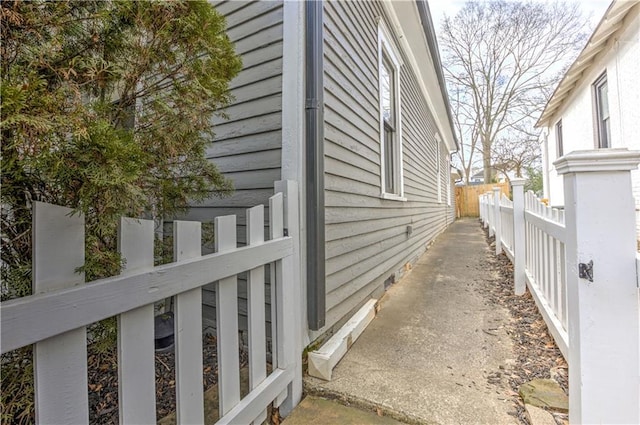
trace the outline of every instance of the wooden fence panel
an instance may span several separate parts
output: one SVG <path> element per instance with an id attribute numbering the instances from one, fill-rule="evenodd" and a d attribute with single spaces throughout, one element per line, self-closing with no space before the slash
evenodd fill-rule
<path id="1" fill-rule="evenodd" d="M 1 337 L 0 352 L 4 353 L 34 343 L 35 368 L 36 423 L 89 423 L 86 326 L 109 317 L 118 316 L 119 419 L 121 423 L 155 423 L 154 334 L 153 303 L 171 297 L 176 297 L 175 326 L 177 423 L 203 423 L 201 287 L 217 280 L 219 393 L 221 415 L 219 424 L 263 422 L 267 407 L 272 401 L 290 411 L 300 400 L 302 385 L 301 347 L 298 341 L 302 333 L 298 307 L 300 289 L 295 278 L 294 250 L 297 246 L 288 232 L 298 235 L 297 210 L 297 192 L 292 182 L 284 181 L 279 184 L 284 191 L 270 198 L 270 240 L 264 241 L 264 206 L 253 208 L 248 214 L 248 247 L 236 247 L 236 216 L 217 217 L 215 221 L 216 253 L 201 257 L 201 223 L 176 221 L 174 225 L 175 262 L 153 267 L 153 221 L 122 218 L 119 229 L 118 249 L 126 260 L 126 267 L 120 275 L 97 280 L 84 286 L 84 275 L 75 270 L 84 263 L 84 219 L 69 209 L 36 202 L 34 208 L 34 295 L 0 303 Z M 237 275 L 246 271 L 250 274 L 251 335 L 250 350 L 251 392 L 241 400 L 238 348 Z M 266 263 L 274 273 L 273 324 L 276 329 L 272 373 L 266 376 L 266 355 L 264 277 Z M 287 199 L 287 210 L 282 199 Z"/>
<path id="2" fill-rule="evenodd" d="M 501 183 L 480 185 L 460 186 L 455 188 L 456 200 L 456 217 L 479 217 L 479 196 L 484 193 L 492 191 L 493 187 L 500 187 L 502 192 L 508 197 L 510 197 L 510 184 L 506 183 Z"/>

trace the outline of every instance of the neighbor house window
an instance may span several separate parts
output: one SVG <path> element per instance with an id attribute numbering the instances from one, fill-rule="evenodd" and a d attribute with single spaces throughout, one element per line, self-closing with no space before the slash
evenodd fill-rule
<path id="1" fill-rule="evenodd" d="M 599 77 L 593 85 L 594 89 L 594 98 L 596 117 L 596 128 L 597 144 L 598 148 L 607 148 L 611 147 L 610 117 L 608 101 L 608 86 L 606 72 Z"/>
<path id="2" fill-rule="evenodd" d="M 562 156 L 563 156 L 563 139 L 562 124 L 562 120 L 559 120 L 556 124 L 555 129 L 556 133 L 557 151 L 557 156 L 558 158 Z"/>
<path id="3" fill-rule="evenodd" d="M 391 38 L 388 32 L 381 23 L 378 36 L 380 116 L 381 185 L 383 197 L 394 199 L 402 199 L 403 193 L 402 164 L 400 97 L 400 82 L 399 78 L 400 68 L 397 51 L 391 43 Z"/>

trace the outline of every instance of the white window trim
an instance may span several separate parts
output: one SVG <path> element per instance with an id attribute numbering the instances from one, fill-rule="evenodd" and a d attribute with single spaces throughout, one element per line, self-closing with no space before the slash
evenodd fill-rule
<path id="1" fill-rule="evenodd" d="M 600 104 L 603 98 L 600 90 L 606 83 L 608 91 L 609 85 L 607 72 L 606 70 L 600 74 L 592 84 L 594 111 L 595 118 L 594 122 L 595 130 L 594 134 L 596 143 L 595 144 L 595 149 L 604 149 L 612 147 L 611 134 L 611 113 L 608 93 L 604 100 L 607 102 L 609 113 L 609 134 L 606 134 L 607 139 L 605 141 L 603 134 L 604 128 L 602 124 L 601 116 L 602 112 Z M 607 146 L 602 146 L 606 143 Z"/>
<path id="2" fill-rule="evenodd" d="M 438 133 L 435 134 L 436 146 L 436 163 L 437 185 L 438 203 L 443 203 L 442 198 L 442 183 L 441 150 L 441 146 L 442 142 L 440 137 Z"/>
<path id="3" fill-rule="evenodd" d="M 446 162 L 446 170 L 447 174 L 446 177 L 446 190 L 447 206 L 451 207 L 452 203 L 451 194 L 452 179 L 451 178 L 451 159 L 449 155 L 447 155 Z"/>
<path id="4" fill-rule="evenodd" d="M 402 64 L 401 57 L 397 48 L 393 42 L 389 30 L 381 19 L 378 24 L 378 74 L 380 77 L 380 70 L 382 66 L 383 54 L 387 56 L 393 64 L 394 68 L 394 87 L 396 91 L 394 98 L 394 108 L 396 112 L 396 130 L 394 133 L 397 150 L 395 169 L 398 170 L 397 181 L 398 193 L 387 193 L 385 190 L 385 180 L 384 133 L 384 121 L 381 95 L 379 99 L 379 123 L 380 145 L 380 176 L 381 198 L 386 199 L 406 202 L 408 200 L 404 196 L 402 139 L 401 89 L 400 84 L 400 72 Z M 382 81 L 379 77 L 379 81 L 378 94 L 382 93 Z"/>

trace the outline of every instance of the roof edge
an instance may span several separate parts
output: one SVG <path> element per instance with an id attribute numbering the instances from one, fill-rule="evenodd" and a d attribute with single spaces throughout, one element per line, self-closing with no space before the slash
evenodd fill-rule
<path id="1" fill-rule="evenodd" d="M 448 120 L 451 127 L 454 140 L 457 149 L 460 150 L 460 144 L 456 134 L 451 111 L 451 107 L 448 94 L 437 43 L 436 35 L 434 30 L 432 18 L 427 0 L 416 0 L 416 4 L 418 9 L 419 15 L 432 59 L 435 66 L 435 69 L 442 96 L 446 106 Z"/>
<path id="2" fill-rule="evenodd" d="M 562 106 L 577 84 L 581 82 L 584 70 L 580 71 L 575 77 L 568 78 L 572 71 L 581 66 L 590 67 L 597 56 L 601 54 L 609 39 L 619 33 L 620 28 L 616 29 L 608 34 L 601 40 L 597 40 L 602 34 L 608 31 L 607 25 L 613 26 L 619 22 L 624 21 L 633 8 L 638 6 L 640 2 L 636 1 L 625 1 L 613 0 L 603 15 L 598 24 L 588 39 L 585 45 L 576 58 L 568 68 L 549 99 L 534 126 L 536 128 L 542 127 L 551 121 L 551 119 Z M 580 63 L 585 60 L 585 56 L 587 56 L 587 66 Z M 610 23 L 610 18 L 619 18 Z M 559 92 L 563 92 L 561 97 L 556 97 L 556 95 L 560 96 Z"/>

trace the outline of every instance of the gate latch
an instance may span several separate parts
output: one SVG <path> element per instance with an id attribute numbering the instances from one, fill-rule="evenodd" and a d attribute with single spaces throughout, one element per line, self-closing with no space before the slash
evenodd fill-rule
<path id="1" fill-rule="evenodd" d="M 579 277 L 583 279 L 587 279 L 589 282 L 593 282 L 593 262 L 592 260 L 588 262 L 590 263 L 579 263 Z"/>

